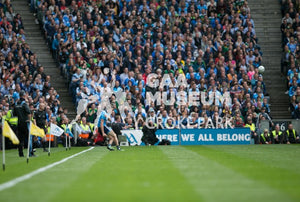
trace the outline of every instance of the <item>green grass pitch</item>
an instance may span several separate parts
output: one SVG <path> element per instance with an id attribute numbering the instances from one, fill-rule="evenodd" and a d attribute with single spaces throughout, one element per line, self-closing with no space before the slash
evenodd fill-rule
<path id="1" fill-rule="evenodd" d="M 125 151 L 121 152 L 115 151 L 110 153 L 105 147 L 96 147 L 48 170 L 40 173 L 7 189 L 0 191 L 0 201 L 6 202 L 13 201 L 39 201 L 118 201 L 206 201 L 210 202 L 223 201 L 237 202 L 244 201 L 266 202 L 285 201 L 300 201 L 300 145 L 264 145 L 230 146 L 162 146 L 140 147 L 124 147 Z M 0 186 L 5 183 L 43 167 L 85 150 L 89 148 L 73 148 L 66 152 L 64 148 L 53 148 L 50 158 L 41 150 L 37 150 L 38 157 L 30 158 L 28 165 L 25 158 L 18 158 L 16 150 L 10 150 L 6 152 L 6 171 L 0 170 Z M 2 151 L 0 159 L 2 163 Z"/>

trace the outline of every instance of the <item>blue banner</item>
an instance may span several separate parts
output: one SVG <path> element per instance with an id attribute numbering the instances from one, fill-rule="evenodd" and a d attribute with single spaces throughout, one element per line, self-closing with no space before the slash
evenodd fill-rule
<path id="1" fill-rule="evenodd" d="M 166 139 L 170 141 L 171 143 L 171 145 L 179 145 L 179 129 L 160 129 L 162 130 L 157 130 L 156 133 L 155 133 L 160 142 L 164 139 Z"/>
<path id="2" fill-rule="evenodd" d="M 238 144 L 250 144 L 251 137 L 250 134 L 250 129 L 248 128 L 239 128 L 237 129 L 182 129 L 181 132 L 181 145 L 217 145 Z"/>
<path id="3" fill-rule="evenodd" d="M 233 129 L 181 129 L 181 132 L 177 129 L 170 130 L 166 129 L 156 131 L 156 134 L 159 140 L 166 139 L 171 141 L 171 145 L 227 145 L 231 145 L 235 144 L 237 145 L 246 144 L 250 144 L 251 137 L 249 128 L 237 128 Z M 181 138 L 179 141 L 179 132 L 181 134 Z"/>

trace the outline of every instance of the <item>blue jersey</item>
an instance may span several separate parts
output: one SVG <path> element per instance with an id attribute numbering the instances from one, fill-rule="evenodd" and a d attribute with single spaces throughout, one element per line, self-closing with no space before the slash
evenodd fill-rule
<path id="1" fill-rule="evenodd" d="M 107 112 L 106 111 L 102 111 L 100 115 L 98 126 L 99 128 L 101 125 L 101 120 L 104 120 L 103 125 L 104 126 L 106 126 L 107 118 Z"/>
<path id="2" fill-rule="evenodd" d="M 113 130 L 111 128 L 107 126 L 107 117 L 108 115 L 106 111 L 102 111 L 100 115 L 100 117 L 98 123 L 98 127 L 101 127 L 101 121 L 103 120 L 104 133 L 108 134 L 109 133 Z"/>

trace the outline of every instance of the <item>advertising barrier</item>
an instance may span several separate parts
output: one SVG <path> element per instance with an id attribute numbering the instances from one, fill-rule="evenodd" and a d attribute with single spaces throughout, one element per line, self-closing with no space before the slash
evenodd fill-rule
<path id="1" fill-rule="evenodd" d="M 250 130 L 249 128 L 236 128 L 234 129 L 175 129 L 171 129 L 173 130 L 167 129 L 157 130 L 156 135 L 159 140 L 160 141 L 164 139 L 171 141 L 171 145 L 241 145 L 250 144 L 251 141 Z M 122 130 L 122 134 L 126 136 L 128 141 L 130 145 L 142 145 L 141 139 L 143 135 L 142 130 Z"/>
<path id="2" fill-rule="evenodd" d="M 242 144 L 250 144 L 251 137 L 250 134 L 250 129 L 248 128 L 239 128 L 237 129 L 182 129 L 181 132 L 181 145 L 220 145 L 237 144 L 241 145 Z"/>
<path id="3" fill-rule="evenodd" d="M 121 130 L 122 134 L 122 135 L 126 136 L 127 140 L 129 144 L 129 145 L 133 146 L 137 145 L 141 145 L 142 143 L 141 139 L 142 139 L 143 134 L 142 130 Z"/>
<path id="4" fill-rule="evenodd" d="M 156 131 L 156 135 L 159 140 L 159 142 L 163 140 L 164 139 L 166 139 L 170 141 L 171 143 L 171 145 L 177 145 L 181 144 L 179 142 L 179 129 L 161 129 Z"/>

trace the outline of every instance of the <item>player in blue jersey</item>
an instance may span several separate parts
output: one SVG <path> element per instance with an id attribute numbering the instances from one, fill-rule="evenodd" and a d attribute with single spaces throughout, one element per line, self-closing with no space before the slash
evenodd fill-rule
<path id="1" fill-rule="evenodd" d="M 107 125 L 107 121 L 111 120 L 110 119 L 109 114 L 105 111 L 107 110 L 103 110 L 100 115 L 98 123 L 98 130 L 100 130 L 101 131 L 103 136 L 106 137 L 106 135 L 109 139 L 109 141 L 107 147 L 110 151 L 112 151 L 114 150 L 111 145 L 114 142 L 117 148 L 117 150 L 121 150 L 117 137 L 114 131 Z"/>

